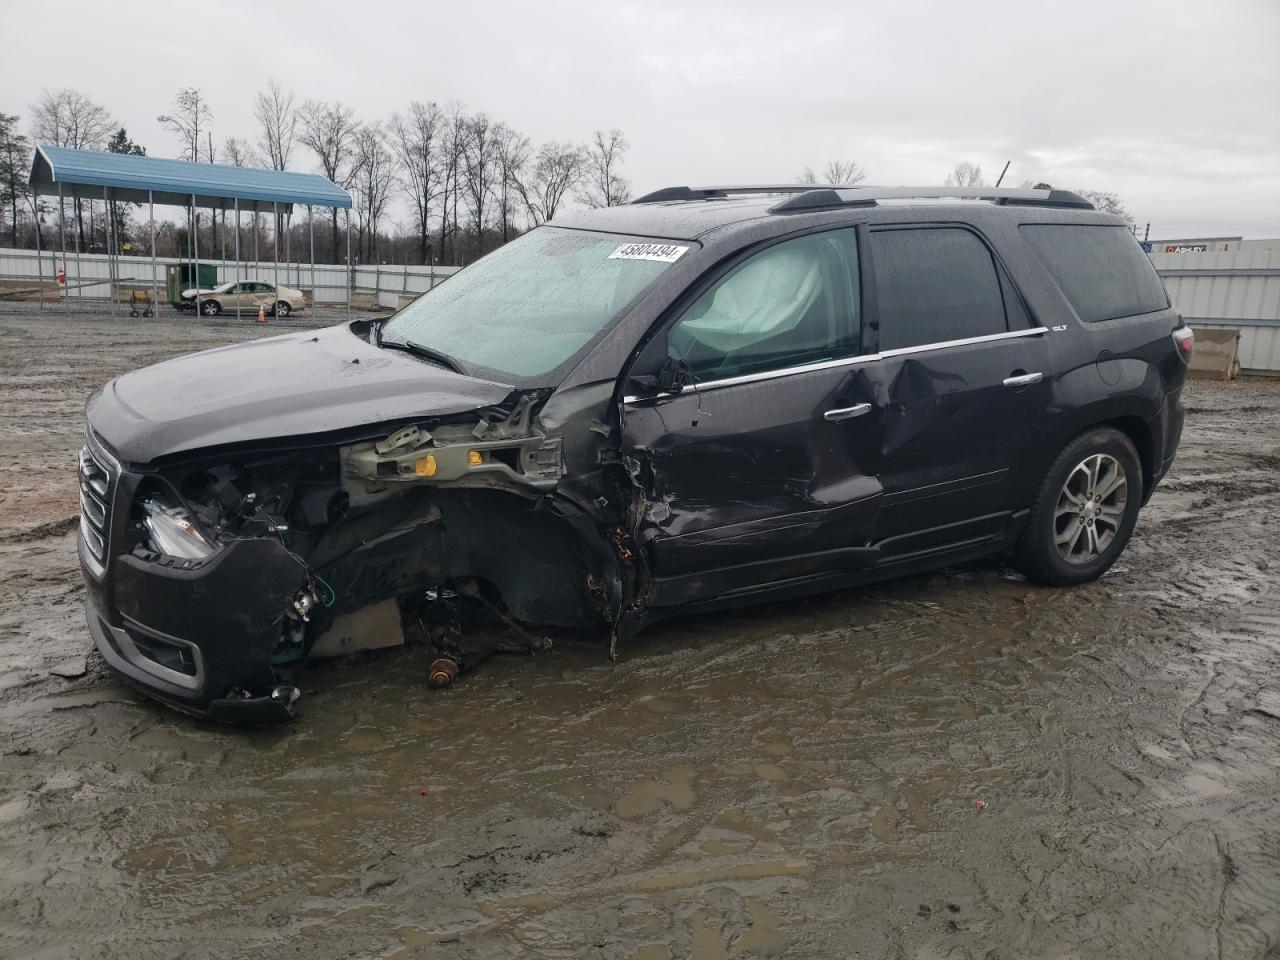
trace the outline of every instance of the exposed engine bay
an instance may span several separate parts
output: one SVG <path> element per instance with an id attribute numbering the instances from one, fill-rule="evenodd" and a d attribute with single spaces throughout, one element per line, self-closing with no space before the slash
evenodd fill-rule
<path id="1" fill-rule="evenodd" d="M 226 690 L 226 699 L 268 697 L 292 709 L 305 661 L 408 643 L 426 643 L 433 656 L 428 681 L 442 687 L 496 651 L 538 652 L 551 645 L 541 627 L 604 629 L 618 637 L 627 595 L 634 595 L 631 537 L 627 523 L 630 480 L 620 465 L 602 465 L 587 478 L 594 488 L 579 495 L 567 479 L 562 438 L 550 433 L 536 414 L 548 392 L 514 392 L 507 402 L 468 416 L 424 420 L 344 443 L 186 458 L 137 477 L 120 558 L 115 597 L 126 619 L 139 604 L 150 608 L 136 619 L 156 627 L 155 579 L 141 576 L 160 571 L 207 587 L 197 591 L 217 605 L 244 603 L 231 617 L 248 645 L 269 634 L 269 650 L 244 649 L 242 659 L 260 661 L 259 684 Z M 147 654 L 183 657 L 157 641 Z M 173 633 L 188 637 L 194 628 L 186 622 Z"/>

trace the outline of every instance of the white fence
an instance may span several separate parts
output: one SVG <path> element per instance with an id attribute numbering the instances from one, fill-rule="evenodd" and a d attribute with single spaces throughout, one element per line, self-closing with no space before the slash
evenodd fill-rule
<path id="1" fill-rule="evenodd" d="M 1280 241 L 1245 241 L 1232 250 L 1197 253 L 1152 253 L 1151 259 L 1164 280 L 1174 306 L 1194 325 L 1240 327 L 1240 364 L 1245 371 L 1280 375 Z M 115 257 L 114 270 L 104 254 L 67 254 L 44 252 L 38 261 L 35 251 L 0 248 L 0 282 L 32 281 L 33 287 L 41 276 L 51 288 L 60 267 L 66 270 L 66 283 L 61 292 L 69 301 L 105 301 L 110 293 L 110 276 L 114 273 L 117 290 L 149 287 L 154 282 L 164 302 L 167 265 L 191 261 L 159 257 L 154 270 L 150 257 Z M 230 261 L 200 260 L 217 268 L 219 282 L 242 280 L 274 282 L 309 291 L 314 304 L 343 305 L 348 297 L 348 273 L 343 265 Z M 396 307 L 402 299 L 424 292 L 460 268 L 393 265 L 357 265 L 351 273 L 352 293 L 363 302 L 371 298 L 383 307 Z"/>
<path id="2" fill-rule="evenodd" d="M 111 294 L 111 278 L 114 273 L 117 297 L 122 289 L 157 287 L 161 303 L 165 300 L 167 265 L 192 262 L 184 259 L 159 257 L 154 264 L 150 257 L 122 256 L 111 259 L 105 254 L 77 254 L 45 251 L 38 257 L 35 250 L 0 248 L 0 281 L 11 283 L 30 280 L 34 287 L 42 277 L 46 285 L 54 285 L 59 269 L 65 270 L 65 282 L 60 293 L 72 302 L 106 300 Z M 219 283 L 235 280 L 270 282 L 311 292 L 313 304 L 345 304 L 348 293 L 347 270 L 343 265 L 230 261 L 201 258 L 200 266 L 215 266 Z M 394 265 L 358 265 L 351 271 L 352 293 L 374 297 L 381 306 L 396 307 L 403 296 L 414 296 L 426 291 L 459 268 Z"/>

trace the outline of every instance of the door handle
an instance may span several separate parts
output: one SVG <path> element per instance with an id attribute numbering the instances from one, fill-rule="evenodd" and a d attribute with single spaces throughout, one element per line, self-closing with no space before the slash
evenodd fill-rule
<path id="1" fill-rule="evenodd" d="M 823 416 L 825 420 L 835 422 L 855 418 L 870 412 L 872 404 L 868 403 L 862 403 L 851 407 L 834 409 L 826 411 Z"/>
<path id="2" fill-rule="evenodd" d="M 1007 377 L 1003 381 L 1003 385 L 1012 388 L 1018 388 L 1035 384 L 1043 381 L 1043 373 L 1038 372 Z"/>

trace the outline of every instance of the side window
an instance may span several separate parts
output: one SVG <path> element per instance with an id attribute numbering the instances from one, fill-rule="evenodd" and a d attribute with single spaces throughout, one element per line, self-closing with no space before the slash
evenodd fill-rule
<path id="1" fill-rule="evenodd" d="M 860 315 L 857 240 L 854 229 L 841 229 L 802 237 L 771 246 L 737 266 L 689 307 L 671 329 L 668 336 L 668 355 L 687 362 L 696 381 L 704 381 L 857 355 L 860 349 Z"/>
<path id="2" fill-rule="evenodd" d="M 1008 328 L 1001 284 L 994 259 L 984 243 L 969 230 L 947 227 L 875 231 L 871 238 L 880 320 L 880 350 L 891 350 L 1007 332 Z"/>
<path id="3" fill-rule="evenodd" d="M 1074 224 L 1024 224 L 1018 229 L 1047 268 L 1080 318 L 1089 323 L 1163 310 L 1169 306 L 1168 297 L 1152 263 L 1129 230 L 1122 226 Z"/>

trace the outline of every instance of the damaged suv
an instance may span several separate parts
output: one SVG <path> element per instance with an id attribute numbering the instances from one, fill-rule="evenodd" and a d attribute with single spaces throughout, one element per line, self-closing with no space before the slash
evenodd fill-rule
<path id="1" fill-rule="evenodd" d="M 660 617 L 840 588 L 1004 552 L 1033 580 L 1072 585 L 1100 577 L 1126 545 L 1141 507 L 1171 464 L 1183 422 L 1180 397 L 1193 340 L 1125 224 L 1066 191 L 768 186 L 661 190 L 626 206 L 579 213 L 537 228 L 473 264 L 384 321 L 360 320 L 180 357 L 121 376 L 92 397 L 79 469 L 82 512 L 78 540 L 91 634 L 108 664 L 147 693 L 183 711 L 227 721 L 266 722 L 290 716 L 308 659 L 401 642 L 412 625 L 435 650 L 430 681 L 442 685 L 512 636 L 529 648 L 544 628 L 592 628 L 616 645 Z M 468 610 L 491 621 L 473 635 Z"/>

